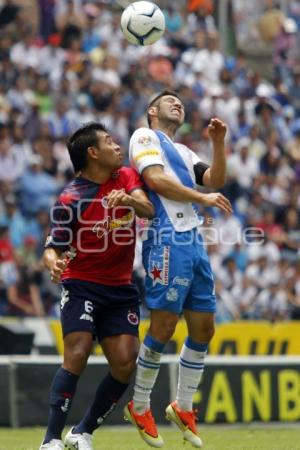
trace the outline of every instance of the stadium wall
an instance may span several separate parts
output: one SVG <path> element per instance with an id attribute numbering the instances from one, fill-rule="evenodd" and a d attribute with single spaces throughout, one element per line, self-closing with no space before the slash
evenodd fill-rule
<path id="1" fill-rule="evenodd" d="M 258 321 L 242 321 L 240 322 L 233 322 L 216 325 L 216 334 L 209 347 L 209 351 L 210 355 L 300 355 L 300 341 L 299 337 L 300 321 L 279 322 L 274 324 L 268 322 Z M 33 353 L 46 354 L 62 354 L 63 348 L 62 336 L 60 322 L 56 320 L 30 318 L 20 319 L 7 317 L 0 319 L 0 326 L 12 326 L 16 329 L 28 330 L 34 333 Z M 179 353 L 187 333 L 186 325 L 184 321 L 179 321 L 176 331 L 167 349 L 167 353 Z M 140 336 L 142 340 L 149 327 L 149 320 L 142 320 L 140 326 Z M 100 346 L 95 346 L 94 351 L 95 356 L 103 354 Z"/>
<path id="2" fill-rule="evenodd" d="M 278 356 L 258 357 L 260 356 L 240 357 L 225 356 L 217 357 L 208 356 L 207 361 L 207 368 L 194 399 L 195 406 L 198 410 L 200 422 L 208 424 L 262 421 L 295 422 L 300 420 L 300 357 Z M 13 356 L 11 357 L 0 357 L 0 426 L 9 426 L 14 427 L 25 426 L 46 425 L 48 409 L 48 392 L 53 375 L 61 363 L 61 358 L 56 356 Z M 162 367 L 152 397 L 153 412 L 159 424 L 166 424 L 164 409 L 175 395 L 177 380 L 177 355 L 164 355 Z M 75 423 L 80 419 L 92 397 L 100 378 L 107 372 L 106 358 L 92 356 L 85 372 L 80 381 L 77 394 L 69 416 L 69 423 Z M 124 405 L 132 395 L 132 385 L 130 387 L 117 409 L 108 419 L 106 423 L 117 425 L 124 423 L 122 411 Z"/>

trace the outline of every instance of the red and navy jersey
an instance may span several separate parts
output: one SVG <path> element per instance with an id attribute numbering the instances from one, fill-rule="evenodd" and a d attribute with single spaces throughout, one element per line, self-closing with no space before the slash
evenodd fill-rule
<path id="1" fill-rule="evenodd" d="M 142 182 L 137 172 L 133 168 L 122 167 L 105 184 L 98 184 L 81 177 L 76 178 L 65 187 L 51 211 L 51 232 L 46 241 L 45 248 L 53 247 L 67 253 L 68 264 L 62 276 L 62 280 L 71 279 L 76 279 L 94 282 L 105 285 L 123 285 L 131 282 L 135 245 L 135 214 L 131 207 L 123 207 L 107 208 L 107 195 L 113 190 L 125 189 L 128 194 L 137 189 L 142 188 Z"/>

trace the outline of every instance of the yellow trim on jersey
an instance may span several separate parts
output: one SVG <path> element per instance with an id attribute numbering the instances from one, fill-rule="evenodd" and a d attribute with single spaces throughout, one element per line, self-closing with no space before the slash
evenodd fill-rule
<path id="1" fill-rule="evenodd" d="M 146 150 L 139 153 L 134 157 L 135 162 L 136 161 L 145 156 L 160 156 L 160 152 L 158 150 L 152 149 L 154 150 Z"/>

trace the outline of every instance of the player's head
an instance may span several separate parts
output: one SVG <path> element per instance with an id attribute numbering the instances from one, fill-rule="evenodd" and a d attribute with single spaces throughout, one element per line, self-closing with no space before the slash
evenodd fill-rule
<path id="1" fill-rule="evenodd" d="M 148 124 L 150 128 L 154 128 L 159 125 L 171 123 L 178 127 L 182 125 L 185 115 L 184 107 L 183 103 L 177 93 L 169 90 L 165 90 L 155 97 L 150 103 L 147 110 L 147 116 Z"/>
<path id="2" fill-rule="evenodd" d="M 119 145 L 115 143 L 104 125 L 100 123 L 92 122 L 83 126 L 73 133 L 68 140 L 67 145 L 71 161 L 73 165 L 75 173 L 85 169 L 91 164 L 102 168 L 114 170 L 118 169 L 122 164 L 122 159 Z"/>

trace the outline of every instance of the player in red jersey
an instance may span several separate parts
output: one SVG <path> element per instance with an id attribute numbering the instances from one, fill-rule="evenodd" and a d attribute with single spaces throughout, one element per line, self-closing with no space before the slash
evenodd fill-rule
<path id="1" fill-rule="evenodd" d="M 50 395 L 50 411 L 46 435 L 40 450 L 59 450 L 63 449 L 92 450 L 92 433 L 113 410 L 117 402 L 128 386 L 134 368 L 138 350 L 139 294 L 131 280 L 135 243 L 135 214 L 150 219 L 153 215 L 153 207 L 143 190 L 139 175 L 131 168 L 123 167 L 120 149 L 102 124 L 90 123 L 77 130 L 70 138 L 67 145 L 75 173 L 80 173 L 63 191 L 51 212 L 51 232 L 46 242 L 43 260 L 54 282 L 62 282 L 61 318 L 64 340 L 64 358 L 62 367 L 57 371 L 52 383 Z M 109 373 L 98 386 L 94 400 L 81 422 L 68 433 L 63 444 L 61 436 L 76 389 L 77 382 L 86 365 L 92 347 L 94 335 L 98 338 L 109 364 Z"/>

